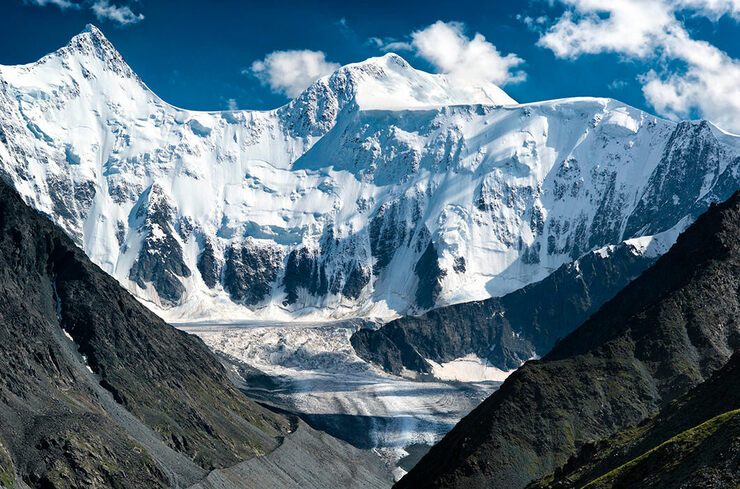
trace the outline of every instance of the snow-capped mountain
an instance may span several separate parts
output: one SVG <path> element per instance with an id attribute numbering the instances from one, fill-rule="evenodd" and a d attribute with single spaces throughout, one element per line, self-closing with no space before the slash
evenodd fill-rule
<path id="1" fill-rule="evenodd" d="M 519 105 L 496 86 L 420 72 L 394 53 L 347 66 L 319 80 L 289 104 L 272 111 L 196 112 L 169 106 L 149 90 L 97 28 L 90 26 L 63 48 L 27 66 L 0 66 L 0 169 L 27 201 L 62 226 L 93 260 L 157 312 L 169 319 L 388 316 L 507 293 L 534 281 L 593 249 L 686 226 L 712 202 L 728 198 L 740 185 L 740 139 L 704 122 L 668 122 L 608 98 L 578 98 Z"/>

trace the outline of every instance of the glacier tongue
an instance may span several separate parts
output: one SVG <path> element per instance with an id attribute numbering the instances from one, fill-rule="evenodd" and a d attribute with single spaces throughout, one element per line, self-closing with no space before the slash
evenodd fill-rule
<path id="1" fill-rule="evenodd" d="M 610 99 L 578 98 L 519 105 L 498 87 L 419 72 L 394 53 L 347 66 L 317 81 L 295 100 L 273 111 L 198 112 L 179 109 L 164 102 L 149 90 L 97 28 L 90 26 L 63 48 L 27 66 L 0 66 L 0 169 L 30 204 L 47 214 L 76 239 L 90 257 L 159 314 L 172 320 L 269 318 L 310 320 L 360 316 L 390 317 L 436 306 L 504 294 L 541 278 L 560 265 L 594 249 L 663 232 L 698 216 L 712 201 L 723 200 L 740 186 L 740 140 L 704 122 L 668 122 Z"/>
<path id="2" fill-rule="evenodd" d="M 442 373 L 463 378 L 466 382 L 448 382 L 433 378 L 419 379 L 399 377 L 387 374 L 359 358 L 350 344 L 349 338 L 361 325 L 358 320 L 312 324 L 278 323 L 267 321 L 236 324 L 180 324 L 182 330 L 198 335 L 213 350 L 225 356 L 240 387 L 253 398 L 299 414 L 315 428 L 327 432 L 360 448 L 371 449 L 382 457 L 391 468 L 396 467 L 410 445 L 431 445 L 449 431 L 458 420 L 499 387 L 504 375 L 500 370 L 498 379 L 483 378 L 473 369 L 459 367 L 466 359 L 442 367 Z"/>

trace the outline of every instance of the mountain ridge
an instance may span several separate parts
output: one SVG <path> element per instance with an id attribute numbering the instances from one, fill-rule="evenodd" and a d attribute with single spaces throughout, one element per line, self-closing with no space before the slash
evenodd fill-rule
<path id="1" fill-rule="evenodd" d="M 50 216 L 105 270 L 163 318 L 180 321 L 251 318 L 320 320 L 359 316 L 389 318 L 445 305 L 503 295 L 538 280 L 590 250 L 665 231 L 699 215 L 711 201 L 724 200 L 740 178 L 740 141 L 704 122 L 671 123 L 609 99 L 581 98 L 517 105 L 495 87 L 461 86 L 448 77 L 418 72 L 395 54 L 345 66 L 316 82 L 295 99 L 272 111 L 197 112 L 180 109 L 163 102 L 138 78 L 97 28 L 91 27 L 64 47 L 34 64 L 0 67 L 0 172 L 32 206 Z M 140 225 L 136 211 L 147 203 L 153 188 L 167 202 L 155 228 Z M 650 227 L 645 219 L 651 212 L 663 216 Z"/>
<path id="2" fill-rule="evenodd" d="M 581 324 L 602 305 L 653 263 L 661 253 L 640 251 L 634 244 L 625 243 L 588 253 L 574 262 L 563 265 L 546 278 L 500 297 L 436 308 L 420 316 L 407 316 L 388 322 L 377 330 L 361 329 L 351 337 L 351 342 L 359 356 L 398 376 L 403 373 L 434 374 L 434 368 L 429 361 L 441 364 L 473 354 L 483 361 L 506 372 L 512 371 L 529 359 L 538 358 L 549 352 L 553 345 Z M 674 241 L 670 236 L 666 241 Z"/>
<path id="3" fill-rule="evenodd" d="M 527 486 L 530 489 L 540 488 L 609 487 L 628 485 L 644 487 L 678 486 L 685 487 L 734 487 L 738 479 L 738 455 L 737 446 L 740 441 L 740 426 L 737 417 L 740 406 L 740 352 L 736 351 L 727 363 L 709 378 L 663 409 L 655 416 L 610 437 L 587 444 L 563 466 L 550 475 Z M 712 432 L 713 424 L 720 424 L 724 437 Z M 674 454 L 672 445 L 678 445 Z M 711 440 L 705 442 L 702 436 Z"/>
<path id="4" fill-rule="evenodd" d="M 740 302 L 738 282 L 740 275 L 740 190 L 720 205 L 715 204 L 682 234 L 668 252 L 541 359 L 527 362 L 507 379 L 501 387 L 453 428 L 395 487 L 522 487 L 560 467 L 587 442 L 604 438 L 639 422 L 656 413 L 706 379 L 723 366 L 740 345 Z"/>

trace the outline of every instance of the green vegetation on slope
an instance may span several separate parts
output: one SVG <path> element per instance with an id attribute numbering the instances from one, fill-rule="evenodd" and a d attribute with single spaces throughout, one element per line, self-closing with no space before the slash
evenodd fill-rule
<path id="1" fill-rule="evenodd" d="M 622 481 L 629 480 L 631 485 L 642 487 L 692 487 L 704 485 L 704 479 L 710 480 L 712 488 L 727 487 L 735 489 L 740 473 L 740 444 L 737 419 L 727 419 L 728 414 L 737 417 L 740 406 L 740 353 L 735 353 L 725 365 L 707 380 L 667 406 L 660 413 L 604 439 L 584 444 L 578 453 L 548 476 L 530 484 L 528 489 L 577 489 L 592 483 L 594 487 L 624 486 Z M 723 431 L 721 435 L 709 432 L 716 427 Z M 712 442 L 702 441 L 709 436 Z"/>
<path id="2" fill-rule="evenodd" d="M 0 488 L 7 489 L 13 489 L 15 485 L 15 477 L 14 472 L 15 472 L 10 455 L 7 450 L 7 448 L 3 445 L 2 438 L 0 438 Z"/>
<path id="3" fill-rule="evenodd" d="M 719 447 L 726 447 L 730 444 L 740 445 L 740 410 L 734 410 L 713 418 L 691 429 L 685 431 L 634 459 L 589 483 L 583 488 L 594 489 L 610 489 L 618 487 L 670 487 L 675 480 L 684 481 L 677 472 L 687 472 L 687 467 L 691 467 L 691 471 L 696 470 L 697 461 L 705 458 Z M 728 477 L 735 479 L 729 483 L 736 484 L 740 481 L 740 474 L 729 472 Z"/>

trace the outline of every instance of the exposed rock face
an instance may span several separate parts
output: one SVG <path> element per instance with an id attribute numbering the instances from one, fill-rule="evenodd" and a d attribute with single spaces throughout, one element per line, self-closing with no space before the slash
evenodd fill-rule
<path id="1" fill-rule="evenodd" d="M 215 288 L 220 282 L 220 264 L 215 255 L 215 250 L 211 240 L 205 239 L 202 252 L 199 256 L 197 266 L 203 280 L 210 289 Z"/>
<path id="2" fill-rule="evenodd" d="M 634 487 L 649 488 L 678 487 L 714 487 L 720 489 L 735 489 L 740 482 L 740 352 L 736 352 L 724 367 L 686 394 L 666 407 L 657 416 L 602 440 L 585 444 L 580 451 L 552 474 L 529 485 L 528 489 L 573 489 L 587 486 L 597 488 Z"/>
<path id="3" fill-rule="evenodd" d="M 369 238 L 371 251 L 374 261 L 373 273 L 377 275 L 388 266 L 399 248 L 405 246 L 408 239 L 414 232 L 415 221 L 419 220 L 421 213 L 416 200 L 403 199 L 398 201 L 388 202 L 379 207 L 369 226 Z"/>
<path id="4" fill-rule="evenodd" d="M 232 246 L 227 250 L 225 259 L 224 286 L 229 292 L 232 300 L 249 305 L 256 305 L 264 301 L 272 291 L 282 262 L 281 251 L 275 247 L 259 245 L 252 241 L 248 241 L 244 246 Z"/>
<path id="5" fill-rule="evenodd" d="M 144 235 L 141 249 L 136 260 L 130 269 L 129 278 L 139 286 L 146 289 L 150 283 L 157 292 L 160 298 L 171 305 L 175 305 L 181 300 L 185 289 L 178 277 L 190 277 L 191 271 L 184 262 L 182 248 L 170 223 L 173 219 L 173 213 L 172 208 L 162 188 L 154 183 L 142 197 L 136 212 L 135 217 L 140 223 L 137 230 Z"/>
<path id="6" fill-rule="evenodd" d="M 246 398 L 228 381 L 225 370 L 199 339 L 172 328 L 145 308 L 85 256 L 66 235 L 43 216 L 28 208 L 11 188 L 0 182 L 0 484 L 11 488 L 17 478 L 34 488 L 92 487 L 151 488 L 188 485 L 202 478 L 210 468 L 227 466 L 273 449 L 278 443 L 275 437 L 288 431 L 287 420 L 268 411 Z M 151 218 L 151 228 L 158 224 Z"/>
<path id="7" fill-rule="evenodd" d="M 558 339 L 565 337 L 656 260 L 640 252 L 631 245 L 623 244 L 610 249 L 587 254 L 575 262 L 562 266 L 545 279 L 502 297 L 444 307 L 430 311 L 421 316 L 408 316 L 392 321 L 377 330 L 360 330 L 350 339 L 359 356 L 397 375 L 405 369 L 422 373 L 432 373 L 427 360 L 443 363 L 463 357 L 471 353 L 503 370 L 515 369 L 528 359 L 546 354 Z"/>
<path id="8" fill-rule="evenodd" d="M 673 124 L 609 99 L 581 98 L 519 105 L 492 84 L 469 83 L 420 72 L 394 54 L 343 67 L 316 82 L 291 102 L 273 111 L 194 112 L 171 107 L 146 88 L 100 31 L 92 26 L 60 50 L 26 66 L 0 66 L 0 172 L 33 207 L 52 217 L 95 262 L 170 319 L 209 319 L 192 314 L 288 319 L 308 313 L 326 318 L 365 315 L 384 317 L 421 313 L 430 308 L 504 295 L 536 281 L 591 250 L 676 227 L 683 229 L 713 202 L 727 199 L 740 182 L 740 140 L 703 121 Z M 148 200 L 161 194 L 168 211 L 149 215 Z M 219 307 L 229 300 L 244 307 Z M 79 137 L 81 128 L 100 128 Z M 190 276 L 197 269 L 203 281 Z"/>
<path id="9" fill-rule="evenodd" d="M 349 273 L 342 289 L 342 295 L 353 300 L 359 298 L 365 287 L 369 284 L 371 277 L 371 271 L 367 268 L 357 263 L 351 266 L 351 270 Z"/>
<path id="10" fill-rule="evenodd" d="M 542 360 L 528 362 L 508 378 L 502 387 L 456 425 L 395 487 L 479 487 L 502 488 L 523 487 L 534 479 L 544 476 L 563 464 L 589 441 L 606 437 L 637 423 L 656 413 L 706 379 L 723 366 L 740 344 L 740 191 L 725 203 L 713 206 L 679 237 L 675 245 L 650 268 L 626 287 L 587 321 L 554 347 Z"/>
<path id="11" fill-rule="evenodd" d="M 322 296 L 327 294 L 328 290 L 328 282 L 324 263 L 319 259 L 319 255 L 310 251 L 306 248 L 302 248 L 292 251 L 288 257 L 287 263 L 285 268 L 284 285 L 287 296 L 285 300 L 286 304 L 292 304 L 296 302 L 298 298 L 298 289 L 303 288 L 309 293 L 316 296 Z"/>
<path id="12" fill-rule="evenodd" d="M 418 278 L 418 283 L 416 291 L 416 302 L 422 309 L 428 309 L 433 307 L 442 289 L 441 281 L 447 272 L 440 268 L 437 251 L 433 243 L 430 242 L 425 251 L 421 256 L 414 267 L 414 271 Z"/>
<path id="13" fill-rule="evenodd" d="M 627 221 L 625 235 L 630 237 L 656 233 L 667 230 L 682 216 L 691 216 L 695 218 L 706 210 L 706 200 L 726 199 L 729 195 L 724 195 L 728 190 L 732 192 L 740 187 L 740 174 L 723 156 L 710 127 L 706 120 L 698 123 L 682 122 L 678 124 L 668 140 L 659 164 L 649 179 L 648 184 L 634 212 Z M 709 190 L 713 182 L 721 182 L 720 186 L 713 191 Z"/>

